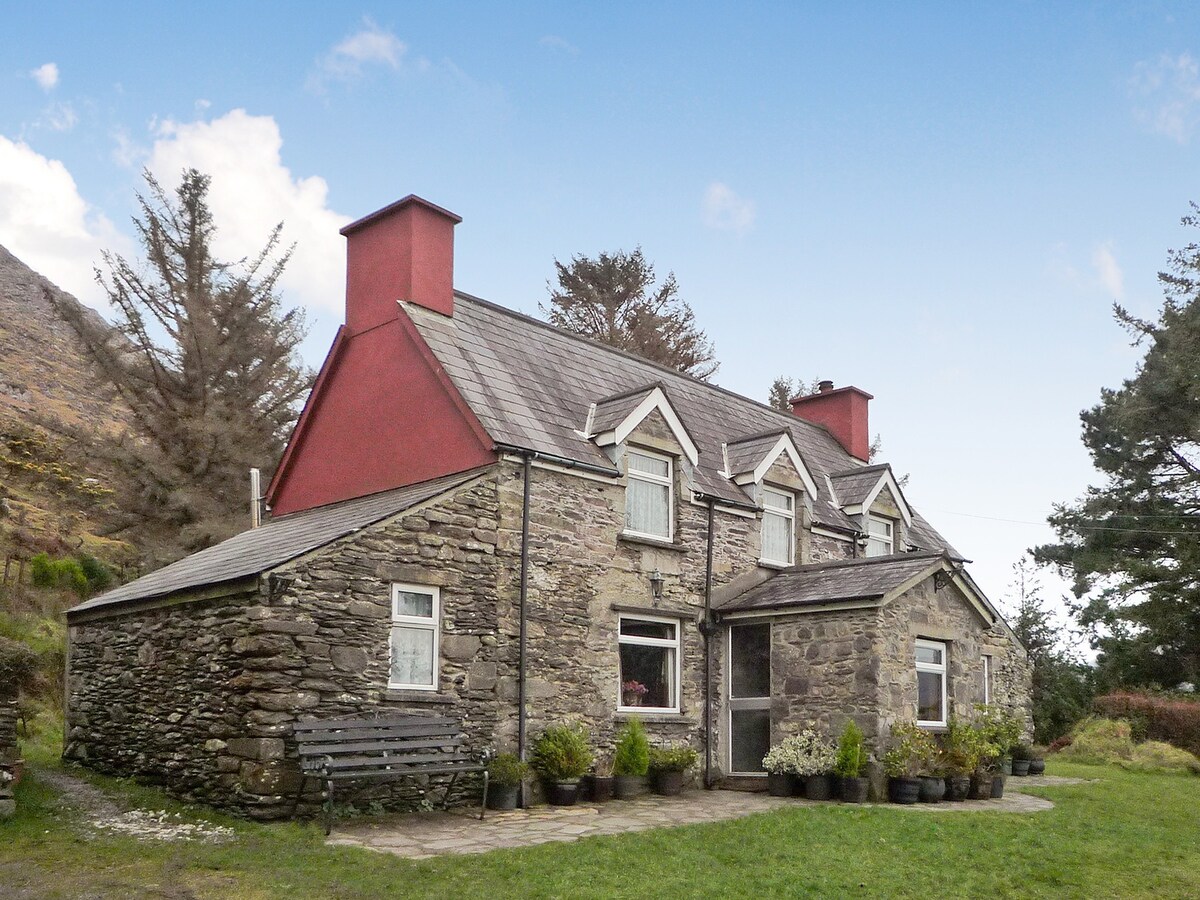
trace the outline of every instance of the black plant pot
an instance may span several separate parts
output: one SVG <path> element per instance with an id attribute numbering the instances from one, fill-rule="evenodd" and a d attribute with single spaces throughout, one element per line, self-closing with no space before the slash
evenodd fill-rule
<path id="1" fill-rule="evenodd" d="M 969 797 L 973 800 L 985 800 L 991 798 L 993 776 L 990 774 L 973 774 L 970 779 Z"/>
<path id="2" fill-rule="evenodd" d="M 842 801 L 849 803 L 863 803 L 867 800 L 870 784 L 870 779 L 863 777 L 841 777 L 840 782 L 840 796 Z"/>
<path id="3" fill-rule="evenodd" d="M 633 800 L 645 794 L 647 781 L 646 776 L 619 775 L 614 777 L 614 797 L 619 800 Z"/>
<path id="4" fill-rule="evenodd" d="M 946 779 L 938 776 L 920 776 L 920 802 L 927 803 L 935 803 L 941 801 L 945 795 L 946 791 Z"/>
<path id="5" fill-rule="evenodd" d="M 993 777 L 992 786 L 990 795 L 991 799 L 1001 799 L 1003 796 L 1006 776 L 1002 774 L 995 774 Z"/>
<path id="6" fill-rule="evenodd" d="M 1035 757 L 1029 761 L 1029 765 L 1028 774 L 1032 776 L 1036 776 L 1044 774 L 1045 770 L 1045 759 L 1040 757 Z"/>
<path id="7" fill-rule="evenodd" d="M 895 804 L 916 804 L 919 800 L 921 783 L 919 778 L 913 777 L 892 777 L 888 781 L 889 799 Z"/>
<path id="8" fill-rule="evenodd" d="M 553 806 L 574 806 L 577 800 L 579 789 L 578 781 L 550 781 L 545 784 L 548 803 Z"/>
<path id="9" fill-rule="evenodd" d="M 1018 777 L 1023 777 L 1030 774 L 1031 760 L 1025 759 L 1013 759 L 1012 764 L 1012 775 Z"/>
<path id="10" fill-rule="evenodd" d="M 656 793 L 666 796 L 678 796 L 682 791 L 684 780 L 684 773 L 677 771 L 659 771 L 654 774 L 654 786 Z"/>
<path id="11" fill-rule="evenodd" d="M 1002 761 L 1002 774 L 1007 776 L 1012 775 L 1012 758 L 1005 756 Z"/>
<path id="12" fill-rule="evenodd" d="M 768 773 L 767 778 L 767 788 L 769 795 L 779 797 L 788 797 L 793 795 L 793 776 L 786 773 Z"/>
<path id="13" fill-rule="evenodd" d="M 805 780 L 805 795 L 808 799 L 816 801 L 826 801 L 833 798 L 833 789 L 832 778 L 828 775 L 809 775 Z"/>
<path id="14" fill-rule="evenodd" d="M 965 801 L 969 796 L 971 784 L 971 780 L 969 776 L 955 776 L 946 777 L 946 791 L 945 798 L 951 801 Z"/>
<path id="15" fill-rule="evenodd" d="M 516 810 L 520 788 L 520 784 L 502 785 L 493 783 L 488 786 L 487 808 L 493 810 Z"/>
<path id="16" fill-rule="evenodd" d="M 613 798 L 614 790 L 614 778 L 611 776 L 593 776 L 591 780 L 591 798 L 593 802 L 602 803 L 609 801 Z"/>

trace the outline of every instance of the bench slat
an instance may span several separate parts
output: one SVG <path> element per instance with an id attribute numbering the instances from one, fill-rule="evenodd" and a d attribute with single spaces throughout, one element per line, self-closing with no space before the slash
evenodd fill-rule
<path id="1" fill-rule="evenodd" d="M 412 766 L 421 763 L 444 762 L 475 762 L 471 755 L 458 753 L 414 753 L 391 756 L 371 755 L 333 757 L 320 762 L 319 768 L 339 769 L 351 767 L 368 767 L 375 766 L 386 768 L 404 765 Z"/>
<path id="2" fill-rule="evenodd" d="M 363 772 L 352 770 L 340 770 L 327 774 L 321 773 L 318 777 L 334 780 L 345 780 L 361 778 L 372 779 L 385 779 L 405 777 L 426 774 L 432 775 L 439 774 L 483 772 L 487 767 L 479 763 L 471 766 L 454 765 L 450 766 L 432 766 L 409 770 L 386 770 L 382 771 L 374 770 Z"/>
<path id="3" fill-rule="evenodd" d="M 359 741 L 305 745 L 302 752 L 306 756 L 318 756 L 377 751 L 390 751 L 401 753 L 416 749 L 460 746 L 463 742 L 461 737 L 451 738 L 432 738 L 415 740 L 401 739 L 374 740 L 369 742 Z"/>
<path id="4" fill-rule="evenodd" d="M 462 732 L 458 726 L 448 728 L 444 726 L 408 726 L 403 728 L 396 727 L 381 729 L 345 729 L 318 731 L 295 735 L 298 744 L 302 746 L 314 743 L 331 743 L 345 741 L 365 741 L 375 739 L 431 737 L 445 736 L 456 737 Z"/>
<path id="5" fill-rule="evenodd" d="M 456 718 L 441 716 L 429 716 L 396 714 L 394 715 L 345 717 L 332 719 L 309 719 L 296 722 L 293 727 L 296 732 L 316 730 L 333 730 L 347 728 L 370 728 L 412 725 L 423 725 L 458 726 L 460 722 Z"/>

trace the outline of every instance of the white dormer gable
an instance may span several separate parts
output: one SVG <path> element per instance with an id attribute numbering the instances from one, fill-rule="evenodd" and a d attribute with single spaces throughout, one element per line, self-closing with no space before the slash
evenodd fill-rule
<path id="1" fill-rule="evenodd" d="M 881 465 L 835 474 L 832 479 L 834 486 L 840 481 L 853 481 L 853 490 L 847 490 L 850 485 L 838 489 L 836 495 L 850 502 L 840 507 L 842 511 L 851 516 L 867 514 L 886 485 L 894 499 L 906 526 L 912 527 L 912 512 L 889 465 Z"/>
<path id="2" fill-rule="evenodd" d="M 672 408 L 662 384 L 656 384 L 592 403 L 589 409 L 587 420 L 582 435 L 602 447 L 623 444 L 634 430 L 654 411 L 658 411 L 680 446 L 686 459 L 694 466 L 698 464 L 698 448 L 676 411 Z"/>
<path id="3" fill-rule="evenodd" d="M 724 470 L 720 474 L 742 486 L 761 483 L 769 470 L 780 458 L 786 456 L 799 476 L 806 492 L 811 499 L 817 497 L 817 486 L 789 432 L 783 431 L 778 433 L 763 435 L 742 439 L 722 445 Z"/>

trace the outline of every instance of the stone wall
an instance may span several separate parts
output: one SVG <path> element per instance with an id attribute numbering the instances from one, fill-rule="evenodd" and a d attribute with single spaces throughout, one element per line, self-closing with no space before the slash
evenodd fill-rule
<path id="1" fill-rule="evenodd" d="M 17 725 L 19 715 L 18 704 L 15 699 L 0 699 L 0 765 L 12 764 L 18 756 Z"/>

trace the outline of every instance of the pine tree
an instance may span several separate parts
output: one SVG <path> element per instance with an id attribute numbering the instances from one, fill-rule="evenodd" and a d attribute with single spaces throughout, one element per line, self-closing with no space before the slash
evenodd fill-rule
<path id="1" fill-rule="evenodd" d="M 272 231 L 258 254 L 231 264 L 215 259 L 211 250 L 215 227 L 207 201 L 210 177 L 189 168 L 172 198 L 147 171 L 148 194 L 137 196 L 142 216 L 133 221 L 145 256 L 140 267 L 109 251 L 102 255 L 107 272 L 95 271 L 114 309 L 115 327 L 110 329 L 46 294 L 79 336 L 102 381 L 132 412 L 132 425 L 114 441 L 58 424 L 115 475 L 117 532 L 167 556 L 203 548 L 242 529 L 248 520 L 248 469 L 255 465 L 269 473 L 277 462 L 313 376 L 298 362 L 297 349 L 307 330 L 301 310 L 284 311 L 275 288 L 292 250 L 278 252 L 282 223 Z"/>
<path id="2" fill-rule="evenodd" d="M 1119 389 L 1102 389 L 1100 403 L 1081 414 L 1084 441 L 1105 484 L 1091 488 L 1075 503 L 1056 505 L 1050 520 L 1059 542 L 1036 548 L 1035 557 L 1073 576 L 1080 622 L 1091 630 L 1102 681 L 1108 684 L 1173 686 L 1180 682 L 1200 682 L 1200 244 L 1193 242 L 1182 250 L 1169 252 L 1169 270 L 1158 275 L 1166 296 L 1157 321 L 1143 321 L 1115 304 L 1114 317 L 1147 352 L 1134 373 Z M 1200 208 L 1194 204 L 1183 225 L 1200 227 Z"/>
<path id="3" fill-rule="evenodd" d="M 714 357 L 714 348 L 697 326 L 692 308 L 678 296 L 678 285 L 673 272 L 656 288 L 654 268 L 639 248 L 632 252 L 600 253 L 596 260 L 577 254 L 568 265 L 555 260 L 558 286 L 548 282 L 550 305 L 538 304 L 541 311 L 556 326 L 630 352 L 702 380 L 708 380 L 720 366 Z"/>

